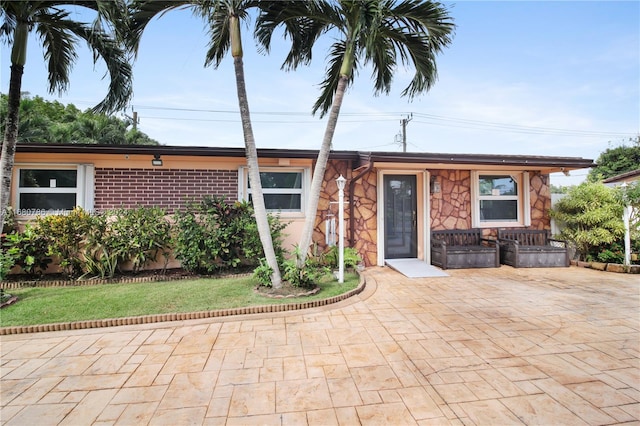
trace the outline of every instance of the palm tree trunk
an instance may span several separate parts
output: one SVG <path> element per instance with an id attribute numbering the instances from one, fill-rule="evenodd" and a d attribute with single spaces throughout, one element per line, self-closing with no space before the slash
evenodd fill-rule
<path id="1" fill-rule="evenodd" d="M 306 209 L 304 214 L 306 215 L 304 225 L 299 244 L 300 254 L 297 263 L 300 268 L 304 266 L 310 245 L 312 241 L 321 189 L 324 181 L 324 176 L 333 138 L 337 124 L 338 118 L 348 81 L 347 75 L 341 73 L 334 97 L 332 107 L 328 119 L 322 144 L 316 162 Z M 345 237 L 340 234 L 340 238 Z"/>
<path id="2" fill-rule="evenodd" d="M 5 216 L 6 210 L 9 204 L 9 199 L 14 161 L 17 142 L 19 122 L 19 112 L 21 96 L 21 90 L 22 78 L 26 61 L 26 55 L 28 36 L 28 26 L 27 22 L 18 22 L 14 31 L 14 37 L 11 55 L 11 64 L 10 81 L 8 97 L 8 107 L 5 131 L 2 146 L 0 160 L 0 234 L 4 226 Z"/>
<path id="3" fill-rule="evenodd" d="M 14 64 L 11 67 L 9 92 L 8 95 L 8 111 L 5 132 L 2 147 L 0 161 L 0 234 L 4 225 L 6 209 L 9 204 L 9 197 L 11 186 L 11 181 L 16 147 L 18 134 L 19 112 L 21 93 L 21 85 L 24 68 L 24 65 Z"/>
<path id="4" fill-rule="evenodd" d="M 248 99 L 246 91 L 240 34 L 239 19 L 234 15 L 230 21 L 232 44 L 238 99 L 245 144 L 245 149 L 249 174 L 249 181 L 251 186 L 254 211 L 258 230 L 267 263 L 272 270 L 271 282 L 274 289 L 282 286 L 280 270 L 274 248 L 265 204 L 262 189 L 259 169 L 257 149 L 251 123 Z"/>

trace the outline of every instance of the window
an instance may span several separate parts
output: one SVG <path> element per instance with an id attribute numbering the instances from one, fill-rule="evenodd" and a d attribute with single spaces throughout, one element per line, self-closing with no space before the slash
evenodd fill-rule
<path id="1" fill-rule="evenodd" d="M 40 165 L 36 167 L 22 166 L 16 166 L 16 198 L 15 202 L 17 215 L 49 214 L 69 211 L 78 206 L 88 209 L 93 209 L 93 166 L 88 165 L 68 166 L 44 166 Z"/>
<path id="2" fill-rule="evenodd" d="M 260 173 L 261 181 L 266 209 L 269 211 L 292 212 L 302 212 L 304 206 L 307 177 L 307 173 L 306 169 L 288 169 L 263 169 Z M 241 179 L 244 183 L 243 185 L 246 189 L 246 197 L 239 197 L 251 201 L 251 189 L 248 176 L 248 169 L 244 168 L 241 171 Z"/>
<path id="3" fill-rule="evenodd" d="M 527 172 L 510 173 L 500 172 L 473 172 L 472 192 L 473 196 L 473 227 L 520 226 L 528 226 L 530 221 L 529 212 L 529 180 Z"/>

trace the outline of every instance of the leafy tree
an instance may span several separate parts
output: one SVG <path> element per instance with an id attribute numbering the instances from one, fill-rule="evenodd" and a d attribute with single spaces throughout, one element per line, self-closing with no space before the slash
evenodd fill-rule
<path id="1" fill-rule="evenodd" d="M 581 260 L 590 260 L 596 257 L 599 247 L 613 243 L 624 237 L 624 227 L 622 219 L 622 213 L 623 207 L 619 193 L 614 189 L 597 182 L 586 182 L 571 188 L 567 196 L 561 199 L 550 212 L 551 217 L 557 221 L 562 229 L 560 236 L 575 244 Z"/>
<path id="2" fill-rule="evenodd" d="M 120 44 L 128 19 L 128 10 L 124 0 L 89 0 L 80 2 L 72 0 L 22 1 L 0 0 L 0 41 L 11 48 L 11 65 L 6 122 L 0 160 L 0 229 L 2 229 L 6 208 L 8 204 L 12 171 L 19 130 L 19 119 L 22 79 L 27 55 L 27 42 L 30 32 L 35 31 L 44 49 L 44 58 L 47 63 L 49 88 L 50 92 L 65 91 L 69 84 L 69 75 L 77 54 L 78 41 L 84 40 L 92 51 L 94 62 L 101 58 L 106 65 L 110 79 L 109 89 L 105 98 L 93 109 L 97 112 L 108 112 L 124 109 L 132 94 L 131 77 L 132 72 L 127 53 Z M 63 8 L 68 5 L 72 5 L 96 12 L 96 18 L 91 24 L 73 20 L 75 14 Z"/>
<path id="3" fill-rule="evenodd" d="M 319 111 L 321 117 L 329 113 L 326 129 L 316 163 L 306 210 L 307 214 L 299 245 L 298 268 L 305 264 L 308 249 L 311 244 L 317 209 L 327 161 L 346 89 L 352 84 L 359 68 L 364 65 L 371 65 L 375 94 L 389 94 L 394 73 L 398 65 L 411 66 L 415 69 L 414 77 L 401 94 L 411 98 L 430 89 L 437 78 L 436 55 L 449 45 L 455 26 L 445 7 L 440 3 L 422 0 L 375 0 L 297 1 L 272 1 L 266 13 L 259 17 L 256 27 L 256 34 L 263 47 L 268 51 L 274 31 L 281 26 L 287 30 L 298 27 L 304 31 L 302 39 L 292 38 L 292 51 L 287 58 L 284 67 L 291 69 L 310 62 L 313 44 L 326 32 L 336 38 L 330 49 L 328 65 L 325 78 L 321 85 L 321 93 L 312 110 L 314 114 Z"/>
<path id="4" fill-rule="evenodd" d="M 588 180 L 593 182 L 619 175 L 631 171 L 636 170 L 640 168 L 640 135 L 634 138 L 629 138 L 630 146 L 623 142 L 621 145 L 611 148 L 611 147 L 602 152 L 596 161 L 597 165 L 595 168 L 591 169 L 588 175 Z"/>
<path id="5" fill-rule="evenodd" d="M 573 186 L 561 186 L 553 185 L 552 183 L 550 190 L 551 193 L 554 194 L 565 194 L 569 192 L 572 187 Z"/>
<path id="6" fill-rule="evenodd" d="M 142 145 L 159 145 L 156 141 L 144 133 L 132 128 L 131 120 L 126 120 L 89 110 L 81 111 L 72 104 L 65 105 L 57 101 L 48 101 L 39 96 L 33 97 L 23 96 L 20 105 L 18 139 L 17 143 L 67 143 L 129 145 L 133 144 Z M 8 96 L 0 93 L 0 130 L 4 130 L 8 107 Z"/>

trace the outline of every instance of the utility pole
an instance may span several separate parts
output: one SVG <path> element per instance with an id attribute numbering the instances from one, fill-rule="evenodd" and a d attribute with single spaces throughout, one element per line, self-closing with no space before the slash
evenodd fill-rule
<path id="1" fill-rule="evenodd" d="M 133 116 L 131 117 L 126 114 L 126 111 L 123 112 L 123 114 L 127 119 L 131 120 L 131 121 L 133 128 L 134 131 L 137 130 L 137 124 L 139 123 L 138 114 L 136 110 L 135 112 L 133 105 L 132 107 L 132 114 Z"/>
<path id="2" fill-rule="evenodd" d="M 406 127 L 408 123 L 412 120 L 412 113 L 406 118 L 401 120 L 402 132 L 402 138 L 403 152 L 406 152 Z"/>

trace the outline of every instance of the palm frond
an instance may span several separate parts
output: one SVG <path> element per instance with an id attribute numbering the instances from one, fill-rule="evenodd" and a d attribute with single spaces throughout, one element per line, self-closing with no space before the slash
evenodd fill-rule
<path id="1" fill-rule="evenodd" d="M 325 78 L 321 84 L 321 95 L 313 106 L 312 113 L 316 114 L 319 110 L 321 119 L 330 110 L 333 102 L 333 98 L 337 88 L 341 75 L 341 71 L 347 48 L 346 42 L 341 40 L 334 43 L 328 57 L 329 59 Z M 358 60 L 354 57 L 353 66 L 353 72 L 348 77 L 348 86 L 352 83 L 358 68 Z"/>
<path id="2" fill-rule="evenodd" d="M 59 11 L 40 10 L 34 15 L 34 19 L 37 23 L 36 27 L 36 31 L 44 47 L 44 55 L 48 70 L 48 88 L 51 93 L 58 92 L 60 93 L 68 89 L 70 72 L 77 58 L 76 47 L 77 38 L 74 34 L 79 31 L 86 30 L 84 24 L 79 23 L 67 19 L 69 12 L 58 10 Z"/>
<path id="3" fill-rule="evenodd" d="M 393 74 L 396 69 L 396 52 L 394 44 L 388 38 L 382 37 L 377 37 L 377 42 L 371 47 L 366 48 L 364 52 L 365 58 L 365 63 L 372 63 L 372 78 L 374 81 L 374 91 L 376 95 L 382 93 L 388 94 L 390 92 Z"/>
<path id="4" fill-rule="evenodd" d="M 282 65 L 282 69 L 289 70 L 296 69 L 299 65 L 311 63 L 312 55 L 312 48 L 316 40 L 332 26 L 336 25 L 340 16 L 333 5 L 327 2 L 317 0 L 303 1 L 289 0 L 291 1 L 262 2 L 260 15 L 256 21 L 256 28 L 254 34 L 262 51 L 269 53 L 274 32 L 281 26 L 284 32 L 283 37 L 291 40 L 291 47 Z"/>
<path id="5" fill-rule="evenodd" d="M 229 9 L 224 5 L 220 5 L 208 16 L 208 29 L 209 37 L 208 48 L 205 57 L 205 66 L 212 65 L 217 68 L 225 57 L 231 45 L 231 39 L 230 26 L 229 22 L 231 17 Z"/>
<path id="6" fill-rule="evenodd" d="M 107 113 L 122 109 L 126 106 L 132 95 L 132 69 L 125 49 L 109 34 L 103 31 L 96 31 L 92 25 L 84 24 L 67 19 L 69 13 L 59 10 L 55 12 L 50 10 L 40 12 L 37 18 L 37 32 L 43 44 L 48 67 L 49 91 L 65 91 L 69 84 L 69 75 L 77 56 L 76 49 L 78 40 L 84 40 L 92 51 L 94 63 L 102 59 L 106 65 L 110 80 L 107 96 L 97 105 L 92 109 L 96 112 L 103 112 Z"/>
<path id="7" fill-rule="evenodd" d="M 0 3 L 0 19 L 2 22 L 0 26 L 0 41 L 10 46 L 13 42 L 13 35 L 15 28 L 17 24 L 16 16 L 11 7 L 11 3 L 6 0 L 2 0 Z"/>

